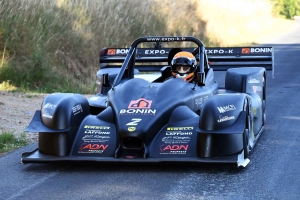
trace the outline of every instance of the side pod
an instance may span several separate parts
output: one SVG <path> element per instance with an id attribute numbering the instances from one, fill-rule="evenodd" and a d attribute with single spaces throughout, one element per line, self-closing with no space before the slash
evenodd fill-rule
<path id="1" fill-rule="evenodd" d="M 245 94 L 230 94 L 226 95 L 217 95 L 212 97 L 203 104 L 200 115 L 199 122 L 199 126 L 197 130 L 198 134 L 198 156 L 203 158 L 210 157 L 222 157 L 237 154 L 243 150 L 243 135 L 245 128 L 247 116 L 245 109 L 245 102 L 247 102 Z"/>
<path id="2" fill-rule="evenodd" d="M 219 130 L 211 131 L 204 130 L 200 128 L 197 129 L 198 135 L 198 156 L 203 158 L 212 157 L 221 157 L 228 156 L 240 153 L 243 149 L 243 134 L 245 127 L 246 116 L 246 112 L 242 111 L 239 116 L 237 120 L 234 124 L 227 128 Z"/>
<path id="3" fill-rule="evenodd" d="M 25 131 L 28 132 L 39 132 L 39 140 L 38 147 L 40 152 L 46 155 L 61 156 L 65 156 L 69 154 L 74 139 L 77 131 L 82 120 L 89 114 L 90 114 L 90 110 L 88 102 L 84 96 L 77 94 L 66 94 L 59 93 L 46 96 L 42 105 L 41 110 L 36 111 L 35 115 L 29 125 Z"/>

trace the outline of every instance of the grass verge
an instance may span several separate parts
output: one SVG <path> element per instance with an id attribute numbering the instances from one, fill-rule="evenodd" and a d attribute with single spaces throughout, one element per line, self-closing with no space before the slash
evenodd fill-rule
<path id="1" fill-rule="evenodd" d="M 28 145 L 28 142 L 27 142 L 25 133 L 22 134 L 18 137 L 17 137 L 12 133 L 2 132 L 4 133 L 0 134 L 0 155 L 2 155 L 2 154 L 21 147 Z"/>

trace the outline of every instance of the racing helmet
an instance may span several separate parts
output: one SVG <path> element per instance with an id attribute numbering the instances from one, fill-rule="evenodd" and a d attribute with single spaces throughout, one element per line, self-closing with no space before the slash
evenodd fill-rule
<path id="1" fill-rule="evenodd" d="M 176 53 L 171 62 L 171 66 L 173 75 L 177 77 L 175 78 L 181 78 L 188 82 L 189 82 L 193 79 L 194 75 L 195 70 L 196 72 L 197 66 L 197 62 L 195 57 L 192 53 L 183 51 L 178 53 Z"/>

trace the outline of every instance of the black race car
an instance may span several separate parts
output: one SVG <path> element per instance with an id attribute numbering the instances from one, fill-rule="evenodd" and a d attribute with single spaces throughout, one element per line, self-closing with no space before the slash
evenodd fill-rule
<path id="1" fill-rule="evenodd" d="M 129 48 L 103 48 L 100 53 L 100 69 L 97 74 L 97 94 L 89 98 L 79 94 L 63 93 L 56 93 L 46 96 L 39 110 L 35 114 L 26 131 L 39 133 L 38 149 L 22 154 L 22 163 L 32 163 L 66 161 L 132 162 L 176 162 L 235 163 L 239 166 L 245 167 L 249 162 L 249 155 L 262 132 L 266 121 L 266 70 L 273 70 L 273 47 L 265 47 L 205 48 L 202 42 L 194 37 L 143 37 L 135 40 Z M 177 78 L 171 78 L 170 60 L 178 49 L 191 52 L 198 59 L 197 76 L 195 83 L 189 83 Z M 225 88 L 220 88 L 214 77 L 214 71 L 226 71 Z M 169 44 L 181 44 L 186 42 L 193 44 L 189 47 L 171 48 Z M 142 78 L 152 76 L 159 71 L 159 76 L 149 81 Z"/>

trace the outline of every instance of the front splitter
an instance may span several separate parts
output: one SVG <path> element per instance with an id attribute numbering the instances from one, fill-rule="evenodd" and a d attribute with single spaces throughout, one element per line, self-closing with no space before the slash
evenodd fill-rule
<path id="1" fill-rule="evenodd" d="M 122 158 L 106 157 L 84 156 L 57 156 L 45 155 L 41 153 L 37 149 L 31 152 L 27 152 L 22 154 L 21 162 L 22 164 L 33 163 L 40 163 L 59 162 L 74 161 L 85 162 L 85 161 L 113 163 L 183 163 L 181 162 L 188 163 L 204 163 L 233 164 L 237 164 L 237 167 L 245 167 L 251 161 L 248 159 L 244 159 L 244 155 L 243 151 L 239 154 L 223 157 L 211 158 L 189 157 L 165 158 L 138 158 L 130 159 Z"/>

